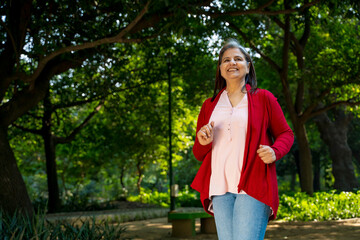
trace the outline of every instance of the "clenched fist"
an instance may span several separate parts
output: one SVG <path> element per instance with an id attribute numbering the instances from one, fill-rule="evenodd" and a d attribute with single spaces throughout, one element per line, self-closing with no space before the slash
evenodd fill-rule
<path id="1" fill-rule="evenodd" d="M 206 145 L 212 142 L 213 140 L 213 131 L 214 123 L 213 121 L 210 123 L 205 125 L 198 131 L 197 136 L 198 140 L 201 145 Z"/>
<path id="2" fill-rule="evenodd" d="M 261 159 L 265 164 L 269 164 L 275 161 L 276 160 L 276 156 L 274 151 L 270 146 L 264 145 L 260 145 L 258 150 L 257 151 L 258 154 Z"/>

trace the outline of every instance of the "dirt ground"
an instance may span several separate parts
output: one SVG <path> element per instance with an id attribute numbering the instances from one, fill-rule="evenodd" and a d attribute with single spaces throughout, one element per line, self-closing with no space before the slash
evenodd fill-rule
<path id="1" fill-rule="evenodd" d="M 360 218 L 356 218 L 347 220 L 318 222 L 293 222 L 271 221 L 267 228 L 265 240 L 283 239 L 300 240 L 316 239 L 323 240 L 360 240 Z M 175 238 L 171 237 L 171 223 L 168 222 L 166 217 L 160 217 L 147 220 L 119 223 L 127 228 L 123 236 L 125 239 L 142 240 L 187 240 L 183 238 Z M 158 211 L 155 206 L 138 203 L 126 202 L 116 202 L 111 205 L 117 209 L 111 210 L 107 210 L 87 212 L 60 213 L 47 215 L 48 220 L 57 220 L 65 218 L 67 219 L 78 220 L 80 216 L 95 216 L 101 218 L 107 219 L 112 216 L 121 214 L 130 215 L 131 212 L 138 216 L 140 210 L 146 210 L 147 217 L 151 211 L 155 212 Z M 198 233 L 195 237 L 187 239 L 203 239 L 214 240 L 218 239 L 216 234 L 200 234 L 200 222 L 198 219 L 195 226 Z M 158 216 L 166 216 L 167 211 L 162 209 L 165 213 L 159 213 Z"/>
<path id="2" fill-rule="evenodd" d="M 355 219 L 352 219 L 336 221 L 318 222 L 289 222 L 271 221 L 268 226 L 265 238 L 266 240 L 275 239 L 280 239 L 303 240 L 307 239 L 348 240 L 360 240 L 360 218 Z M 155 219 L 124 223 L 122 224 L 126 226 L 127 230 L 124 236 L 126 238 L 130 238 L 134 240 L 153 239 L 172 240 L 181 238 L 173 238 L 171 236 L 171 223 L 167 223 L 167 218 L 157 218 Z M 217 239 L 216 234 L 202 234 L 198 233 L 195 237 L 187 239 L 209 239 L 207 240 Z M 197 232 L 200 230 L 200 222 L 196 222 Z M 180 239 L 187 240 L 182 238 Z"/>

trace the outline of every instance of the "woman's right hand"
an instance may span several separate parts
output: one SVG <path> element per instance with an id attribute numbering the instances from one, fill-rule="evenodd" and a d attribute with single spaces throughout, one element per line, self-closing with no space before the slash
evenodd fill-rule
<path id="1" fill-rule="evenodd" d="M 214 123 L 213 121 L 209 124 L 207 124 L 200 128 L 200 129 L 197 134 L 197 136 L 198 140 L 201 145 L 206 145 L 212 142 L 213 140 L 213 131 Z"/>

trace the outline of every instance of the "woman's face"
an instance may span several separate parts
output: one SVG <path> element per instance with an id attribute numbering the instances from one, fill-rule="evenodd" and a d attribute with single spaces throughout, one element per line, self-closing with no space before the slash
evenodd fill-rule
<path id="1" fill-rule="evenodd" d="M 246 60 L 244 54 L 237 48 L 228 48 L 224 53 L 221 62 L 220 69 L 221 75 L 227 82 L 230 81 L 245 81 L 245 77 L 249 72 L 249 64 Z"/>

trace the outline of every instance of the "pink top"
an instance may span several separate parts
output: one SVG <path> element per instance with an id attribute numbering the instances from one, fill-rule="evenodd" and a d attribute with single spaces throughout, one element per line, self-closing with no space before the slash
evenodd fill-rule
<path id="1" fill-rule="evenodd" d="M 216 195 L 222 195 L 227 192 L 238 193 L 238 186 L 240 179 L 243 162 L 248 120 L 248 104 L 247 93 L 236 107 L 233 108 L 227 94 L 227 90 L 224 90 L 220 97 L 218 102 L 211 116 L 209 123 L 214 121 L 214 137 L 212 145 L 211 174 L 209 192 L 209 197 Z"/>

